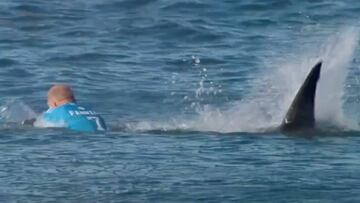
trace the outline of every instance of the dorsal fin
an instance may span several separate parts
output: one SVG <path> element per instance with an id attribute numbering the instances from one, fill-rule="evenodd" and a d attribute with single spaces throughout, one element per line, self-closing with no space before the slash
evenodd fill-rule
<path id="1" fill-rule="evenodd" d="M 316 89 L 318 80 L 319 80 L 322 62 L 320 61 L 313 67 L 299 90 L 296 95 L 289 108 L 285 117 L 282 122 L 281 129 L 285 131 L 295 131 L 305 129 L 310 129 L 315 127 L 315 116 L 314 109 Z"/>

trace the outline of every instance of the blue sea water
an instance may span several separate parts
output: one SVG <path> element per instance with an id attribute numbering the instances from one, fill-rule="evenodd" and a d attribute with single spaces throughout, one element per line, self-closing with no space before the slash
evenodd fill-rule
<path id="1" fill-rule="evenodd" d="M 0 202 L 360 202 L 360 92 L 358 40 L 360 35 L 360 2 L 355 0 L 316 0 L 311 1 L 281 0 L 207 0 L 75 0 L 71 1 L 3 0 L 0 4 L 0 116 Z M 104 134 L 84 134 L 61 129 L 34 128 L 20 125 L 19 121 L 46 110 L 46 92 L 54 83 L 65 83 L 72 86 L 79 102 L 102 114 L 111 130 Z M 293 97 L 310 68 L 319 60 L 323 60 L 324 65 L 316 97 L 316 119 L 323 130 L 314 134 L 288 135 L 272 130 L 279 125 Z"/>

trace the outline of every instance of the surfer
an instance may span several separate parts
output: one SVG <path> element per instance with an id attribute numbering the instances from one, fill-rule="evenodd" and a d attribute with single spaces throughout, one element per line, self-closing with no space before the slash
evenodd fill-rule
<path id="1" fill-rule="evenodd" d="M 48 92 L 47 102 L 49 109 L 37 118 L 34 122 L 34 126 L 51 127 L 65 127 L 73 130 L 85 132 L 92 132 L 105 131 L 106 127 L 105 123 L 103 119 L 100 115 L 89 109 L 84 107 L 77 104 L 74 94 L 72 90 L 69 86 L 65 85 L 53 85 Z"/>

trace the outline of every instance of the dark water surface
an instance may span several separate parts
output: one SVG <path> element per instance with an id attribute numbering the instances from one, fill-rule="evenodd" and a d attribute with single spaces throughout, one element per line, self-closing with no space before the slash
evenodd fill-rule
<path id="1" fill-rule="evenodd" d="M 68 83 L 74 88 L 79 103 L 90 106 L 103 115 L 111 130 L 105 134 L 84 134 L 58 129 L 30 128 L 8 123 L 11 119 L 2 117 L 0 131 L 0 202 L 360 202 L 360 133 L 358 123 L 360 112 L 358 47 L 360 1 L 353 0 L 333 1 L 328 0 L 306 1 L 284 0 L 205 1 L 199 0 L 97 0 L 51 1 L 29 0 L 5 0 L 0 2 L 0 85 L 1 105 L 6 106 L 14 100 L 23 102 L 39 113 L 46 110 L 46 92 L 53 83 Z M 335 134 L 325 131 L 314 136 L 289 136 L 266 130 L 278 125 L 296 91 L 311 65 L 319 59 L 324 60 L 324 72 L 320 81 L 317 102 L 317 118 L 328 126 L 337 128 Z M 12 109 L 13 116 L 24 116 L 19 107 Z"/>
<path id="2" fill-rule="evenodd" d="M 12 130 L 3 135 L 1 141 L 2 154 L 1 185 L 1 201 L 25 201 L 96 202 L 193 202 L 197 201 L 206 202 L 238 201 L 255 202 L 300 202 L 312 200 L 323 202 L 337 202 L 342 201 L 355 202 L 359 201 L 358 191 L 359 187 L 358 158 L 360 154 L 358 147 L 360 141 L 359 137 L 334 137 L 306 139 L 272 134 L 266 135 L 222 135 L 210 134 L 168 135 L 124 133 L 111 133 L 107 135 L 90 135 L 86 136 L 73 133 L 54 131 L 45 133 L 41 131 L 25 132 Z"/>

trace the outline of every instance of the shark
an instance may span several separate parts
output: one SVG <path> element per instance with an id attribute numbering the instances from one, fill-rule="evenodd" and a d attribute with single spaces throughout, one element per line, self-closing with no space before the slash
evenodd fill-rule
<path id="1" fill-rule="evenodd" d="M 320 76 L 321 69 L 322 65 L 322 61 L 319 61 L 312 67 L 305 80 L 298 91 L 286 113 L 285 117 L 284 117 L 280 126 L 280 130 L 286 132 L 294 132 L 308 130 L 312 130 L 316 128 L 315 113 L 315 99 L 317 86 Z"/>

